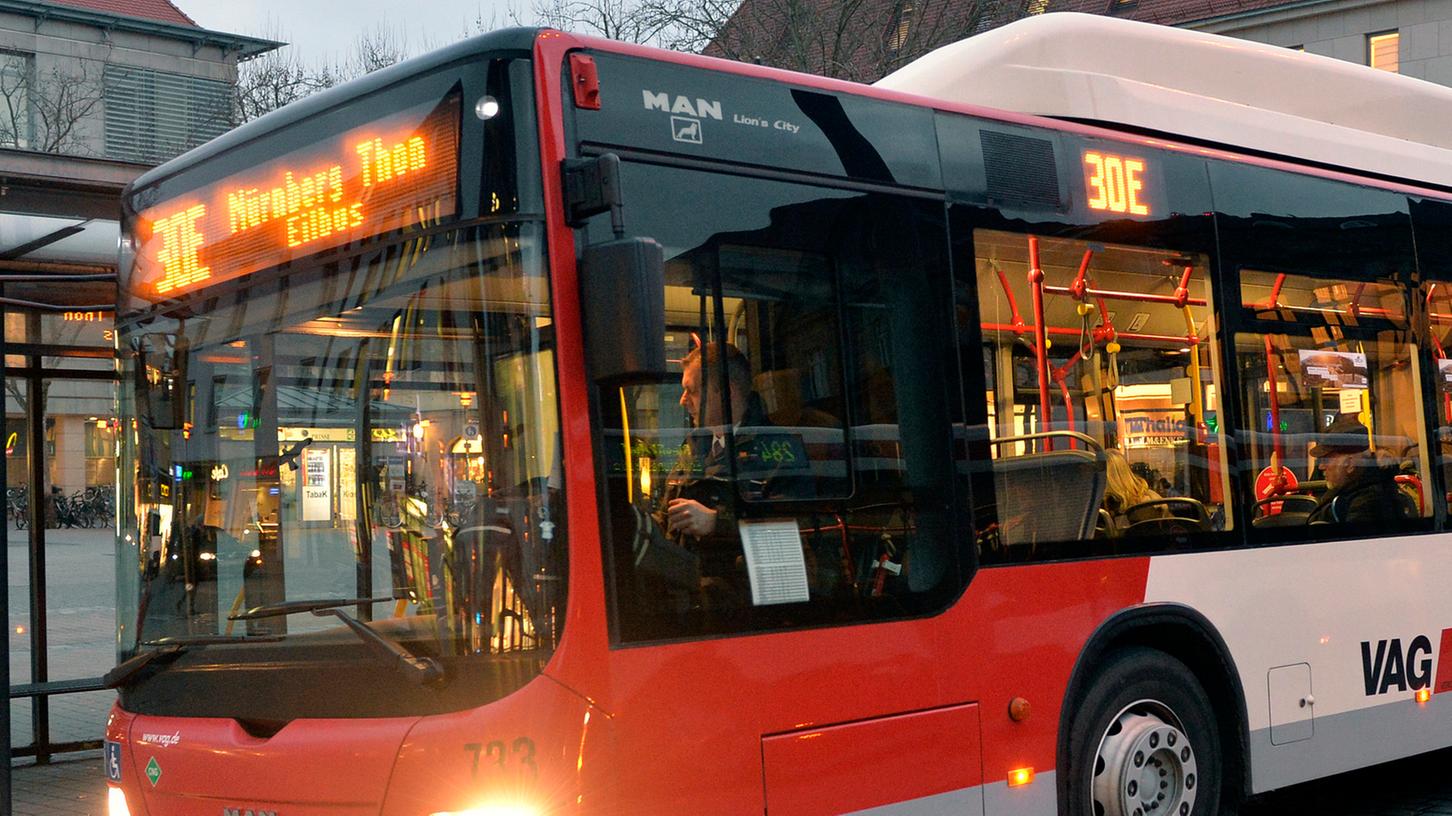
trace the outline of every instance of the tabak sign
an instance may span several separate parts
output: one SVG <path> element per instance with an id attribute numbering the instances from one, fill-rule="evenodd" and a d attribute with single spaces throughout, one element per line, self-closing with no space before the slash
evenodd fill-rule
<path id="1" fill-rule="evenodd" d="M 142 210 L 134 226 L 137 254 L 132 291 L 151 300 L 167 299 L 304 256 L 416 224 L 433 222 L 456 212 L 460 96 L 452 94 L 441 101 L 412 107 L 333 136 Z"/>

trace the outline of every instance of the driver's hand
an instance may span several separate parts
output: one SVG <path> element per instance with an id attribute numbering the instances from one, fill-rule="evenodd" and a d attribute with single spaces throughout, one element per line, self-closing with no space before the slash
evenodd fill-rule
<path id="1" fill-rule="evenodd" d="M 667 519 L 669 533 L 683 533 L 699 538 L 709 535 L 715 528 L 717 515 L 716 511 L 705 506 L 699 502 L 689 499 L 678 498 L 671 501 L 667 507 Z"/>

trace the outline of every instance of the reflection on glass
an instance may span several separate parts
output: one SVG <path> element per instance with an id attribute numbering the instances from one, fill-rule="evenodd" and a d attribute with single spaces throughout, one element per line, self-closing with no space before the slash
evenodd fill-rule
<path id="1" fill-rule="evenodd" d="M 1350 280 L 1248 269 L 1241 272 L 1243 306 L 1249 319 L 1258 322 L 1261 332 L 1236 335 L 1236 355 L 1241 374 L 1242 407 L 1249 432 L 1242 436 L 1242 460 L 1255 493 L 1251 519 L 1256 528 L 1334 523 L 1393 523 L 1433 513 L 1426 492 L 1429 465 L 1422 437 L 1420 351 L 1411 334 L 1405 290 L 1394 281 Z"/>
<path id="2" fill-rule="evenodd" d="M 334 618 L 303 614 L 237 619 L 241 612 L 292 601 L 348 600 L 344 608 L 417 653 L 442 658 L 524 651 L 547 653 L 557 635 L 564 598 L 558 426 L 548 292 L 534 226 L 491 226 L 419 239 L 349 263 L 258 284 L 204 313 L 155 317 L 123 327 L 123 392 L 123 481 L 123 535 L 138 535 L 141 582 L 136 641 L 203 635 L 289 635 L 284 645 L 325 649 L 355 643 Z"/>

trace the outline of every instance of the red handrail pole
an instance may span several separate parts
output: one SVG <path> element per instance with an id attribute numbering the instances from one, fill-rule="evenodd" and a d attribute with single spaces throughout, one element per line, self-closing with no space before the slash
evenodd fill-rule
<path id="1" fill-rule="evenodd" d="M 1083 349 L 1078 349 L 1064 365 L 1051 371 L 1051 377 L 1054 381 L 1062 383 L 1071 369 L 1083 359 Z"/>
<path id="2" fill-rule="evenodd" d="M 994 269 L 999 279 L 1011 309 L 1012 329 L 1016 335 L 1022 335 L 1026 329 L 1006 274 L 994 264 Z"/>
<path id="3" fill-rule="evenodd" d="M 1069 288 L 1069 292 L 1076 300 L 1085 301 L 1088 288 L 1087 274 L 1093 255 L 1093 249 L 1085 250 L 1077 276 Z"/>
<path id="4" fill-rule="evenodd" d="M 1286 273 L 1279 273 L 1273 285 L 1268 304 L 1266 308 L 1273 309 L 1277 307 L 1279 295 L 1286 278 Z"/>
<path id="5" fill-rule="evenodd" d="M 1070 391 L 1064 378 L 1061 377 L 1056 379 L 1060 387 L 1067 417 L 1067 423 L 1069 431 L 1077 431 L 1075 414 L 1074 413 Z M 1070 438 L 1069 445 L 1071 449 L 1077 449 L 1077 442 L 1072 438 Z"/>
<path id="6" fill-rule="evenodd" d="M 1109 329 L 1110 334 L 1106 334 L 1104 329 L 1095 329 L 1095 342 L 1106 339 L 1137 340 L 1156 342 L 1186 344 L 1199 339 L 1189 335 L 1166 335 L 1130 332 L 1120 332 L 1111 325 Z M 1047 334 L 1070 337 L 1078 337 L 1083 332 L 1079 329 L 1051 326 L 1046 329 Z M 999 331 L 1012 332 L 1016 331 L 1015 327 L 1009 324 L 985 322 L 980 325 L 986 331 Z M 1033 325 L 1025 325 L 1021 331 L 1036 331 L 1038 327 Z"/>
<path id="7" fill-rule="evenodd" d="M 1050 430 L 1051 406 L 1049 393 L 1048 344 L 1046 319 L 1044 305 L 1044 274 L 1039 264 L 1039 246 L 1037 236 L 1028 236 L 1029 262 L 1028 281 L 1032 289 L 1036 343 L 1036 363 L 1040 396 L 1040 430 L 1045 432 Z M 1052 439 L 1045 439 L 1045 450 L 1053 450 Z"/>
<path id="8" fill-rule="evenodd" d="M 1114 290 L 1103 290 L 1085 286 L 1085 296 L 1100 299 L 1110 299 L 1136 302 L 1157 303 L 1180 305 L 1175 295 L 1162 295 Z M 1073 296 L 1073 291 L 1070 287 L 1056 286 L 1045 286 L 1044 290 L 1052 294 L 1063 294 Z M 1207 305 L 1206 300 L 1202 298 L 1187 298 L 1185 302 L 1189 305 L 1200 306 Z"/>
<path id="9" fill-rule="evenodd" d="M 1268 392 L 1271 416 L 1271 429 L 1273 442 L 1274 484 L 1277 492 L 1284 482 L 1280 469 L 1283 460 L 1282 441 L 1280 431 L 1278 395 L 1278 386 L 1275 371 L 1272 343 L 1269 335 L 1264 335 L 1264 341 L 1268 381 Z"/>
<path id="10" fill-rule="evenodd" d="M 1175 293 L 1175 302 L 1178 307 L 1183 308 L 1190 303 L 1189 292 L 1189 285 L 1193 271 L 1193 266 L 1185 266 L 1181 279 Z M 1205 305 L 1202 303 L 1195 305 Z"/>

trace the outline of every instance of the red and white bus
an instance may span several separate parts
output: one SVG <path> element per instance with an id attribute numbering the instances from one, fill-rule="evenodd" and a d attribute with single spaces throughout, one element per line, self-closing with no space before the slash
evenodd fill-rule
<path id="1" fill-rule="evenodd" d="M 293 104 L 143 175 L 126 193 L 118 336 L 122 414 L 117 701 L 105 735 L 111 814 L 478 816 L 510 814 L 1222 814 L 1247 795 L 1452 744 L 1452 563 L 1447 548 L 1452 377 L 1452 170 L 1447 89 L 1257 44 L 1101 18 L 1048 14 L 938 52 L 871 87 L 539 30 L 490 33 Z"/>

